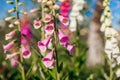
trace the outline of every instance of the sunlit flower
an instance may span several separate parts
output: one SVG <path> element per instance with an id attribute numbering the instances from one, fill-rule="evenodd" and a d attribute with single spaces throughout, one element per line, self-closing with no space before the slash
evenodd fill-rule
<path id="1" fill-rule="evenodd" d="M 46 14 L 44 18 L 44 22 L 47 23 L 51 21 L 52 19 L 52 15 L 50 14 Z"/>
<path id="2" fill-rule="evenodd" d="M 41 26 L 42 22 L 38 19 L 37 19 L 35 20 L 34 21 L 34 25 L 33 25 L 35 29 L 39 29 Z"/>
<path id="3" fill-rule="evenodd" d="M 6 55 L 6 59 L 10 59 L 17 55 L 16 51 L 15 53 L 9 54 Z"/>
<path id="4" fill-rule="evenodd" d="M 23 58 L 27 59 L 30 58 L 31 54 L 29 47 L 30 46 L 23 46 L 22 44 L 22 54 Z"/>
<path id="5" fill-rule="evenodd" d="M 52 22 L 48 24 L 45 26 L 45 31 L 47 35 L 49 35 L 53 34 L 54 30 L 54 23 Z"/>
<path id="6" fill-rule="evenodd" d="M 65 17 L 61 15 L 58 16 L 58 17 L 61 23 L 62 24 L 66 26 L 68 26 L 69 22 L 69 21 L 68 17 Z"/>
<path id="7" fill-rule="evenodd" d="M 14 41 L 9 42 L 7 45 L 3 45 L 4 52 L 6 53 L 6 51 L 9 51 L 14 45 Z"/>
<path id="8" fill-rule="evenodd" d="M 59 29 L 58 32 L 59 41 L 61 45 L 66 45 L 64 44 L 68 43 L 69 39 L 70 38 L 66 35 Z"/>
<path id="9" fill-rule="evenodd" d="M 16 30 L 14 30 L 5 35 L 5 40 L 7 40 L 12 39 L 15 35 Z"/>
<path id="10" fill-rule="evenodd" d="M 65 46 L 68 51 L 69 51 L 70 55 L 74 55 L 73 54 L 75 50 L 75 45 L 72 45 L 67 43 L 66 46 Z"/>
<path id="11" fill-rule="evenodd" d="M 48 37 L 43 40 L 44 41 L 39 41 L 38 43 L 38 47 L 43 54 L 45 52 L 50 41 L 50 38 Z"/>
<path id="12" fill-rule="evenodd" d="M 55 61 L 53 55 L 54 57 L 54 51 L 53 50 L 51 51 L 43 58 L 42 57 L 42 61 L 46 68 L 52 69 L 54 66 Z"/>

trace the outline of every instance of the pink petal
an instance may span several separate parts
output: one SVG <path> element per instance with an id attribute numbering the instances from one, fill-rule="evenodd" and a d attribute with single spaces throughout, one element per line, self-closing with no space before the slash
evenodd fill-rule
<path id="1" fill-rule="evenodd" d="M 41 53 L 44 53 L 45 52 L 47 48 L 44 44 L 44 42 L 43 44 L 40 40 L 38 43 L 38 48 L 40 49 Z"/>
<path id="2" fill-rule="evenodd" d="M 14 45 L 14 41 L 12 41 L 6 45 L 3 45 L 4 52 L 9 51 Z"/>
<path id="3" fill-rule="evenodd" d="M 69 21 L 68 17 L 65 17 L 61 15 L 58 16 L 58 17 L 60 21 L 63 25 L 68 26 L 69 22 Z"/>
<path id="4" fill-rule="evenodd" d="M 18 54 L 16 53 L 11 53 L 13 54 L 8 54 L 6 55 L 6 59 L 10 59 L 16 56 Z"/>
<path id="5" fill-rule="evenodd" d="M 47 61 L 43 61 L 42 59 L 42 61 L 46 68 L 52 69 L 54 65 L 55 61 L 54 59 Z"/>
<path id="6" fill-rule="evenodd" d="M 27 59 L 30 58 L 31 54 L 29 47 L 30 46 L 22 46 L 22 54 L 23 58 Z"/>
<path id="7" fill-rule="evenodd" d="M 7 40 L 13 38 L 15 34 L 16 30 L 14 30 L 5 35 L 5 40 Z"/>
<path id="8" fill-rule="evenodd" d="M 13 59 L 10 60 L 11 64 L 12 67 L 16 67 L 18 64 L 17 60 Z"/>
<path id="9" fill-rule="evenodd" d="M 59 29 L 58 31 L 58 35 L 59 39 L 61 45 L 63 45 L 67 43 L 68 43 L 69 39 L 70 38 L 66 35 Z"/>
<path id="10" fill-rule="evenodd" d="M 49 35 L 53 34 L 54 30 L 54 23 L 52 22 L 53 23 L 49 23 L 49 24 L 45 26 L 45 31 L 47 35 Z"/>
<path id="11" fill-rule="evenodd" d="M 48 23 L 49 22 L 52 20 L 52 15 L 50 14 L 46 14 L 44 20 L 44 22 Z"/>
<path id="12" fill-rule="evenodd" d="M 53 50 L 49 52 L 44 58 L 48 58 L 50 61 L 52 59 L 54 55 L 54 51 Z"/>
<path id="13" fill-rule="evenodd" d="M 74 55 L 73 54 L 75 50 L 75 45 L 73 45 L 67 44 L 66 47 L 67 50 L 69 51 L 70 55 Z"/>
<path id="14" fill-rule="evenodd" d="M 35 29 L 39 29 L 41 26 L 42 22 L 39 20 L 34 20 L 34 27 Z"/>

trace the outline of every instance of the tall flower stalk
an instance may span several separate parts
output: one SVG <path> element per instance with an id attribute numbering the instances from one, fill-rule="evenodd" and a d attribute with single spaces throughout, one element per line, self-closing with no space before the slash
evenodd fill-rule
<path id="1" fill-rule="evenodd" d="M 118 65 L 119 63 L 119 58 L 120 50 L 119 52 L 118 42 L 116 37 L 118 36 L 118 32 L 114 29 L 112 27 L 112 17 L 109 5 L 110 4 L 110 0 L 104 0 L 103 3 L 104 12 L 103 13 L 101 17 L 101 19 L 102 25 L 100 30 L 103 32 L 104 32 L 105 38 L 105 52 L 107 55 L 109 60 L 110 70 L 109 80 L 113 80 L 114 79 L 113 76 L 113 67 L 115 66 L 113 66 L 116 59 Z"/>

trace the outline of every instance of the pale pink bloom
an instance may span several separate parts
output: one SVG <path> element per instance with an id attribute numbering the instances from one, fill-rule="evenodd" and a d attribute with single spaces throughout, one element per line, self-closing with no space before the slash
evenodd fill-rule
<path id="1" fill-rule="evenodd" d="M 8 40 L 14 37 L 15 35 L 16 30 L 14 30 L 5 35 L 5 40 Z"/>
<path id="2" fill-rule="evenodd" d="M 10 59 L 17 55 L 16 51 L 15 53 L 9 54 L 6 55 L 6 59 Z"/>
<path id="3" fill-rule="evenodd" d="M 42 57 L 42 61 L 46 68 L 52 69 L 54 65 L 55 61 L 53 55 L 54 57 L 54 51 L 53 50 L 51 51 L 43 58 Z"/>
<path id="4" fill-rule="evenodd" d="M 16 67 L 18 65 L 18 61 L 15 59 L 10 59 L 11 65 L 12 67 Z"/>
<path id="5" fill-rule="evenodd" d="M 58 17 L 61 23 L 62 24 L 66 26 L 68 26 L 69 22 L 69 21 L 68 17 L 65 17 L 61 15 L 58 16 Z"/>
<path id="6" fill-rule="evenodd" d="M 54 23 L 52 22 L 48 24 L 45 26 L 45 29 L 46 35 L 50 35 L 54 33 Z"/>
<path id="7" fill-rule="evenodd" d="M 38 43 L 38 47 L 43 54 L 45 52 L 50 41 L 50 38 L 48 37 L 43 40 L 44 41 L 39 41 Z"/>
<path id="8" fill-rule="evenodd" d="M 69 51 L 70 55 L 74 55 L 73 54 L 75 50 L 75 45 L 72 45 L 67 43 L 66 46 L 65 46 L 68 51 Z"/>
<path id="9" fill-rule="evenodd" d="M 27 39 L 28 38 L 26 38 L 23 36 L 21 36 L 21 44 L 26 45 L 29 43 Z"/>
<path id="10" fill-rule="evenodd" d="M 22 46 L 22 54 L 23 58 L 27 59 L 30 58 L 31 54 L 29 47 L 30 46 Z"/>
<path id="11" fill-rule="evenodd" d="M 61 45 L 66 45 L 64 44 L 68 43 L 69 39 L 70 38 L 66 35 L 59 29 L 58 31 L 58 35 L 59 39 Z"/>
<path id="12" fill-rule="evenodd" d="M 4 52 L 6 53 L 6 51 L 9 51 L 14 45 L 14 41 L 9 42 L 7 45 L 3 45 Z"/>
<path id="13" fill-rule="evenodd" d="M 52 15 L 50 14 L 46 14 L 44 20 L 45 23 L 47 23 L 51 21 L 52 19 Z"/>
<path id="14" fill-rule="evenodd" d="M 37 19 L 35 20 L 34 21 L 34 25 L 33 25 L 35 29 L 39 29 L 41 26 L 42 22 L 38 19 Z"/>

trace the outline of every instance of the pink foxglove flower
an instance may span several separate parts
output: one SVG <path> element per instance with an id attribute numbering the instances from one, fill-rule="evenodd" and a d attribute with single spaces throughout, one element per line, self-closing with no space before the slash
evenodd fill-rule
<path id="1" fill-rule="evenodd" d="M 41 26 L 42 22 L 38 19 L 37 19 L 35 20 L 34 21 L 34 25 L 33 25 L 35 29 L 39 29 Z"/>
<path id="2" fill-rule="evenodd" d="M 27 59 L 30 58 L 31 54 L 29 47 L 30 46 L 22 46 L 22 54 L 23 58 Z"/>
<path id="3" fill-rule="evenodd" d="M 38 48 L 40 49 L 41 53 L 44 53 L 45 52 L 50 41 L 50 38 L 48 37 L 46 38 L 42 41 L 39 41 L 38 44 Z"/>
<path id="4" fill-rule="evenodd" d="M 14 45 L 14 41 L 9 42 L 7 45 L 3 45 L 4 52 L 6 53 L 6 51 L 9 51 Z"/>
<path id="5" fill-rule="evenodd" d="M 15 35 L 16 30 L 14 30 L 5 35 L 5 40 L 7 40 L 12 39 Z"/>
<path id="6" fill-rule="evenodd" d="M 6 59 L 10 59 L 17 55 L 16 51 L 15 53 L 9 54 L 6 55 Z"/>
<path id="7" fill-rule="evenodd" d="M 50 14 L 46 14 L 44 20 L 45 23 L 47 23 L 51 21 L 52 19 L 52 15 Z"/>
<path id="8" fill-rule="evenodd" d="M 61 23 L 61 27 L 65 28 L 66 26 L 66 29 L 69 24 L 69 20 L 68 17 L 65 17 L 61 15 L 58 16 L 58 17 Z M 63 26 L 62 27 L 62 25 L 63 25 Z"/>
<path id="9" fill-rule="evenodd" d="M 53 50 L 51 51 L 43 58 L 42 57 L 42 61 L 46 68 L 52 69 L 54 66 L 55 61 L 53 57 L 54 55 L 54 51 Z"/>
<path id="10" fill-rule="evenodd" d="M 10 59 L 11 65 L 12 67 L 16 67 L 18 65 L 18 61 L 15 59 Z"/>
<path id="11" fill-rule="evenodd" d="M 74 55 L 73 54 L 75 50 L 75 45 L 72 45 L 67 43 L 66 46 L 65 46 L 68 51 L 69 51 L 70 55 Z"/>
<path id="12" fill-rule="evenodd" d="M 58 35 L 59 39 L 61 45 L 66 45 L 64 44 L 68 43 L 69 39 L 70 38 L 66 35 L 59 29 L 58 31 Z"/>
<path id="13" fill-rule="evenodd" d="M 45 29 L 46 35 L 50 35 L 53 34 L 54 30 L 54 23 L 52 22 L 50 23 L 49 24 L 45 26 Z"/>
<path id="14" fill-rule="evenodd" d="M 70 0 L 66 0 L 63 2 L 61 2 L 61 3 L 60 7 L 61 5 L 60 10 L 60 14 L 63 16 L 68 16 L 70 9 L 71 9 Z"/>

